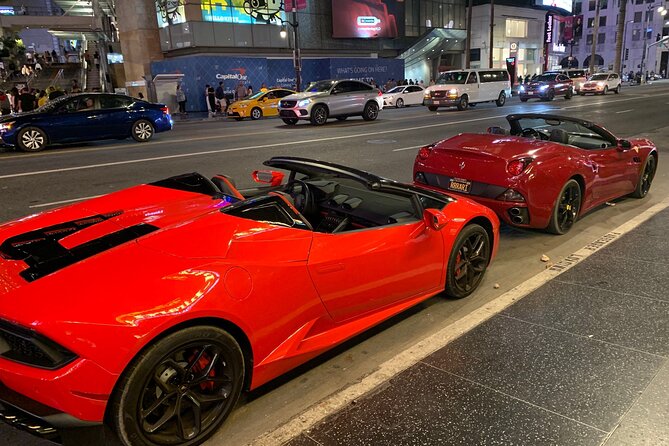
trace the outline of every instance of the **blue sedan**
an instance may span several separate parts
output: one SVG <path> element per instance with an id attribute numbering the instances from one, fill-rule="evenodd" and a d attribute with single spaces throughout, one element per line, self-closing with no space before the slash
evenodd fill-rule
<path id="1" fill-rule="evenodd" d="M 0 137 L 4 144 L 15 146 L 26 152 L 37 152 L 52 144 L 109 139 L 122 139 L 130 137 L 139 142 L 149 141 L 155 133 L 171 130 L 173 122 L 166 105 L 149 102 L 123 95 L 98 93 L 84 93 L 60 97 L 34 111 L 0 119 Z"/>

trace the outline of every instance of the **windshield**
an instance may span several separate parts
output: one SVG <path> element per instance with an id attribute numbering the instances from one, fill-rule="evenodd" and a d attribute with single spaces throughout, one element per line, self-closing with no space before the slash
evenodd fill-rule
<path id="1" fill-rule="evenodd" d="M 589 79 L 594 80 L 607 80 L 608 76 L 608 74 L 595 74 Z"/>
<path id="2" fill-rule="evenodd" d="M 581 77 L 585 77 L 585 72 L 583 71 L 568 71 L 567 73 L 568 77 L 573 78 Z"/>
<path id="3" fill-rule="evenodd" d="M 328 92 L 331 88 L 334 83 L 335 82 L 330 80 L 328 81 L 320 81 L 311 83 L 304 91 L 307 92 Z"/>
<path id="4" fill-rule="evenodd" d="M 245 99 L 249 100 L 252 100 L 257 99 L 266 93 L 267 92 L 260 91 L 258 92 L 257 92 L 251 96 Z"/>
<path id="5" fill-rule="evenodd" d="M 437 84 L 465 84 L 467 78 L 468 72 L 446 72 L 441 74 L 436 83 Z"/>
<path id="6" fill-rule="evenodd" d="M 389 93 L 401 93 L 404 89 L 406 87 L 401 87 L 397 86 L 399 87 L 395 87 L 388 91 L 386 92 Z"/>
<path id="7" fill-rule="evenodd" d="M 546 82 L 555 80 L 555 78 L 556 74 L 541 74 L 543 75 L 539 75 L 532 80 L 535 82 Z"/>

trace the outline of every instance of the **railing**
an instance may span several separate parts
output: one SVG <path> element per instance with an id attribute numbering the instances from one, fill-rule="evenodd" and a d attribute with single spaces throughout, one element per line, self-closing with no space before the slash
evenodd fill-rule
<path id="1" fill-rule="evenodd" d="M 58 81 L 62 79 L 63 79 L 64 69 L 62 68 L 60 68 L 55 76 L 54 76 L 50 82 L 49 87 L 54 87 L 56 86 Z"/>

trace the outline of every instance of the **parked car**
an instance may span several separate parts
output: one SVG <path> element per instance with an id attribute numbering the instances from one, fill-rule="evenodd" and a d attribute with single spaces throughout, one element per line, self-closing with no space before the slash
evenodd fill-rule
<path id="1" fill-rule="evenodd" d="M 42 151 L 45 147 L 55 144 L 108 139 L 122 139 L 131 137 L 138 142 L 147 142 L 157 133 L 172 129 L 173 123 L 168 107 L 163 104 L 153 103 L 123 95 L 99 93 L 85 93 L 59 97 L 34 111 L 0 118 L 0 136 L 5 144 L 18 147 L 21 151 L 32 152 Z"/>
<path id="2" fill-rule="evenodd" d="M 362 116 L 364 120 L 369 121 L 375 120 L 383 106 L 382 95 L 380 90 L 366 83 L 355 80 L 325 80 L 312 83 L 304 92 L 285 97 L 279 103 L 279 113 L 284 122 L 289 125 L 294 125 L 300 120 L 308 120 L 314 125 L 324 125 L 329 118 L 336 118 L 341 121 L 351 116 Z"/>
<path id="3" fill-rule="evenodd" d="M 227 117 L 240 121 L 247 117 L 256 120 L 265 117 L 277 116 L 279 114 L 278 105 L 280 99 L 290 95 L 295 94 L 295 91 L 284 89 L 274 89 L 264 92 L 260 91 L 246 99 L 232 103 L 227 110 Z"/>
<path id="4" fill-rule="evenodd" d="M 458 299 L 476 291 L 499 244 L 499 221 L 491 210 L 472 201 L 413 185 L 403 184 L 344 166 L 304 158 L 276 157 L 263 163 L 270 168 L 289 171 L 289 177 L 277 170 L 253 172 L 254 179 L 263 186 L 240 192 L 226 176 L 218 175 L 210 180 L 196 173 L 169 178 L 0 225 L 0 363 L 2 417 L 16 422 L 31 412 L 32 420 L 25 428 L 37 433 L 44 431 L 44 416 L 71 438 L 60 438 L 67 444 L 102 444 L 87 437 L 84 442 L 71 431 L 75 426 L 96 427 L 107 421 L 125 445 L 198 445 L 211 436 L 229 415 L 243 389 L 254 389 L 360 333 L 441 292 Z"/>
<path id="5" fill-rule="evenodd" d="M 579 92 L 580 96 L 589 93 L 606 95 L 609 91 L 613 91 L 617 94 L 619 94 L 621 90 L 621 78 L 617 73 L 607 72 L 602 73 L 598 73 L 591 76 L 589 80 L 584 83 Z"/>
<path id="6" fill-rule="evenodd" d="M 423 101 L 423 94 L 424 88 L 416 85 L 404 85 L 395 87 L 383 94 L 382 98 L 384 107 L 392 107 L 401 108 L 405 106 L 418 105 L 422 105 Z"/>
<path id="7" fill-rule="evenodd" d="M 471 69 L 467 70 L 460 70 L 448 71 L 441 74 L 434 85 L 427 88 L 424 93 L 424 104 L 431 111 L 435 111 L 442 106 L 455 106 L 460 110 L 466 110 L 470 104 L 486 102 L 494 102 L 500 107 L 504 105 L 507 98 L 511 96 L 511 85 L 508 71 L 504 69 Z"/>
<path id="8" fill-rule="evenodd" d="M 528 83 L 530 84 L 524 84 L 519 87 L 519 97 L 522 102 L 527 102 L 529 99 L 536 98 L 546 101 L 552 101 L 556 95 L 563 95 L 565 99 L 571 99 L 573 95 L 573 81 L 564 74 L 552 72 L 547 72 L 537 76 Z"/>
<path id="9" fill-rule="evenodd" d="M 653 142 L 645 138 L 621 139 L 599 125 L 583 119 L 545 114 L 516 114 L 507 116 L 510 129 L 495 127 L 489 129 L 490 134 L 461 134 L 420 149 L 414 165 L 414 181 L 432 188 L 457 193 L 471 198 L 493 209 L 503 221 L 514 226 L 545 229 L 557 235 L 568 232 L 580 215 L 614 199 L 628 195 L 642 199 L 648 194 L 657 168 L 658 152 Z"/>

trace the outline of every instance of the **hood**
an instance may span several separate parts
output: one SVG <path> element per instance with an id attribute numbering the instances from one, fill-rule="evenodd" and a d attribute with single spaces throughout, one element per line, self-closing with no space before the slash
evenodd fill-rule
<path id="1" fill-rule="evenodd" d="M 327 96 L 330 94 L 327 92 L 302 92 L 300 93 L 296 93 L 282 98 L 282 100 L 298 100 L 318 97 Z"/>

